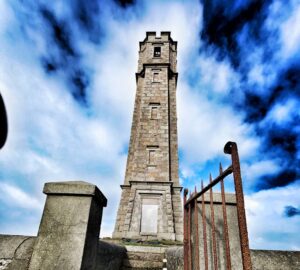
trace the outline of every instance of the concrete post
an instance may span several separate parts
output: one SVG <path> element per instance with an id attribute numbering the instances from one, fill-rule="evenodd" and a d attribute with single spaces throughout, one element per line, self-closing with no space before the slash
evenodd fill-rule
<path id="1" fill-rule="evenodd" d="M 36 242 L 34 248 L 29 267 L 30 270 L 35 270 L 40 269 L 47 270 L 54 269 L 73 270 L 94 269 L 96 259 L 99 237 L 102 214 L 102 209 L 107 205 L 107 199 L 96 186 L 85 182 L 76 181 L 70 182 L 62 182 L 46 183 L 43 191 L 47 196 L 43 214 Z"/>

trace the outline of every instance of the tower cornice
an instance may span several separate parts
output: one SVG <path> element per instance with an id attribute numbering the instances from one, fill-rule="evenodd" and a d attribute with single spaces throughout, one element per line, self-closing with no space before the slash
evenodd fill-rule
<path id="1" fill-rule="evenodd" d="M 168 71 L 170 76 L 175 76 L 176 83 L 177 85 L 178 76 L 178 72 L 174 72 L 171 68 L 171 64 L 169 63 L 160 63 L 156 64 L 152 63 L 144 63 L 143 66 L 142 70 L 139 72 L 135 73 L 136 77 L 136 82 L 138 81 L 138 77 L 144 77 L 145 73 L 145 68 L 148 67 L 158 68 L 159 67 L 168 67 Z"/>

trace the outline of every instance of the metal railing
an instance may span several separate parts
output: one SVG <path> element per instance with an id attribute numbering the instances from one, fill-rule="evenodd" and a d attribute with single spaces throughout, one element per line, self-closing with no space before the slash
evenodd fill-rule
<path id="1" fill-rule="evenodd" d="M 213 198 L 213 187 L 220 182 L 221 188 L 222 211 L 223 227 L 223 238 L 225 249 L 225 261 L 226 267 L 221 267 L 230 270 L 232 266 L 230 250 L 230 241 L 228 231 L 228 222 L 227 218 L 225 194 L 224 181 L 225 178 L 232 173 L 234 181 L 236 202 L 237 215 L 242 262 L 243 270 L 251 270 L 252 268 L 249 246 L 245 211 L 243 190 L 240 169 L 240 165 L 237 146 L 236 142 L 227 142 L 224 148 L 224 152 L 231 155 L 232 163 L 224 172 L 220 163 L 219 175 L 213 180 L 210 174 L 210 182 L 205 188 L 203 185 L 203 180 L 201 184 L 201 191 L 197 193 L 196 186 L 194 193 L 187 199 L 188 191 L 186 188 L 184 191 L 184 270 L 200 270 L 199 245 L 198 202 L 198 198 L 202 197 L 201 203 L 202 213 L 202 232 L 204 261 L 203 265 L 205 270 L 208 270 L 209 260 L 207 241 L 207 235 L 206 212 L 204 200 L 205 193 L 209 191 L 210 209 L 212 256 L 211 262 L 212 266 L 212 269 L 216 270 L 221 268 L 218 258 L 216 237 L 215 218 Z M 192 232 L 192 228 L 195 234 L 195 240 L 193 244 L 191 240 Z M 195 211 L 191 211 L 193 207 Z"/>

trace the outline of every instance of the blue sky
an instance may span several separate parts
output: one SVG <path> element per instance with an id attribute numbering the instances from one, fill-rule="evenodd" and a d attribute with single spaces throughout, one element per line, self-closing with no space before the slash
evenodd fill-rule
<path id="1" fill-rule="evenodd" d="M 36 235 L 45 199 L 42 190 L 44 183 L 50 181 L 83 180 L 97 184 L 108 199 L 108 206 L 105 210 L 101 230 L 101 236 L 109 236 L 112 232 L 121 191 L 119 185 L 123 183 L 135 93 L 135 73 L 137 68 L 138 42 L 144 39 L 146 31 L 171 31 L 173 39 L 178 41 L 178 67 L 179 77 L 177 89 L 180 166 L 180 179 L 183 186 L 188 188 L 199 187 L 201 178 L 207 183 L 209 172 L 216 176 L 220 160 L 226 167 L 231 161 L 222 152 L 224 144 L 230 140 L 238 142 L 246 200 L 246 208 L 251 248 L 300 250 L 300 196 L 299 166 L 300 156 L 300 81 L 299 77 L 300 67 L 300 0 L 277 1 L 119 1 L 53 1 L 29 1 L 0 1 L 0 90 L 6 104 L 9 124 L 8 139 L 0 154 L 0 233 Z M 228 191 L 232 191 L 230 180 L 226 186 Z"/>

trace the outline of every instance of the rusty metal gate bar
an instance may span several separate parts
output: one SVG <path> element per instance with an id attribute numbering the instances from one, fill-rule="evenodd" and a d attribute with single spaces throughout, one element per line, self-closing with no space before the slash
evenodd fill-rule
<path id="1" fill-rule="evenodd" d="M 204 198 L 202 201 L 202 214 L 203 230 L 203 238 L 204 244 L 203 242 L 204 252 L 205 266 L 205 270 L 208 270 L 208 257 L 207 246 L 207 242 L 206 225 L 206 220 L 205 207 Z M 203 191 L 204 188 L 203 181 L 201 181 L 201 190 Z"/>
<path id="2" fill-rule="evenodd" d="M 211 187 L 210 192 L 210 201 L 211 215 L 212 233 L 212 237 L 213 255 L 213 260 L 214 270 L 217 270 L 218 268 L 218 261 L 217 250 L 216 243 L 215 226 L 214 215 L 213 198 L 213 190 Z M 212 182 L 212 177 L 210 173 L 210 185 Z"/>
<path id="3" fill-rule="evenodd" d="M 195 270 L 200 270 L 199 259 L 199 252 L 197 252 L 199 249 L 199 243 L 198 220 L 198 213 L 197 200 L 194 200 L 194 219 L 195 237 L 195 245 L 196 249 L 195 256 Z M 195 194 L 197 194 L 197 190 L 195 186 Z"/>
<path id="4" fill-rule="evenodd" d="M 225 192 L 224 183 L 224 179 L 222 179 L 220 180 L 221 188 L 222 206 L 223 217 L 224 227 L 224 231 L 223 231 L 225 243 L 226 263 L 226 268 L 227 270 L 231 270 L 231 262 L 230 251 L 229 238 L 228 229 L 227 216 L 226 207 Z M 223 172 L 222 166 L 220 162 L 219 171 L 219 173 L 222 174 Z"/>
<path id="5" fill-rule="evenodd" d="M 231 266 L 230 245 L 229 240 L 226 207 L 224 181 L 225 177 L 233 173 L 237 210 L 237 216 L 239 229 L 240 243 L 242 258 L 243 270 L 251 270 L 252 268 L 249 246 L 245 211 L 243 190 L 240 170 L 240 166 L 237 145 L 233 142 L 228 142 L 224 148 L 224 152 L 231 155 L 232 163 L 224 172 L 220 163 L 219 174 L 213 181 L 210 174 L 210 183 L 205 187 L 203 187 L 203 180 L 201 184 L 201 191 L 197 193 L 196 190 L 187 200 L 188 190 L 184 189 L 184 270 L 199 269 L 199 251 L 198 224 L 197 199 L 202 196 L 202 217 L 203 237 L 204 259 L 205 270 L 208 270 L 208 261 L 207 238 L 206 225 L 204 195 L 207 191 L 210 191 L 210 204 L 211 212 L 212 234 L 213 263 L 212 263 L 214 270 L 218 270 L 218 261 L 216 249 L 216 243 L 214 217 L 213 194 L 213 187 L 220 182 L 221 188 L 222 207 L 223 219 L 223 231 L 225 246 L 225 253 L 226 269 L 231 270 Z M 193 215 L 196 232 L 195 251 L 195 268 L 193 268 L 192 255 L 193 254 L 192 249 L 191 237 L 192 205 L 194 208 Z"/>

